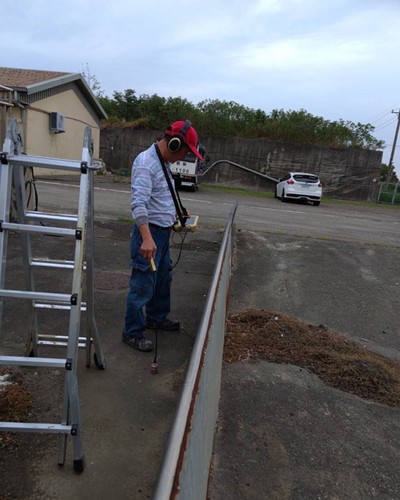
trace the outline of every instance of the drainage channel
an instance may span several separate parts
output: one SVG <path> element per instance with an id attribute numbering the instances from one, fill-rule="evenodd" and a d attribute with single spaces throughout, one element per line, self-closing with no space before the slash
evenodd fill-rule
<path id="1" fill-rule="evenodd" d="M 234 220 L 238 204 L 236 203 L 232 208 L 226 222 L 224 234 L 199 328 L 192 353 L 164 459 L 160 471 L 153 500 L 174 499 L 197 500 L 206 498 L 209 472 L 220 392 L 223 348 L 225 332 L 226 313 L 228 304 L 232 262 Z"/>

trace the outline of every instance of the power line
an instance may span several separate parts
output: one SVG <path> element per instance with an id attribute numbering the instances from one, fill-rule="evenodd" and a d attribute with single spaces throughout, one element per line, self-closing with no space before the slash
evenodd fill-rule
<path id="1" fill-rule="evenodd" d="M 380 115 L 376 118 L 374 118 L 371 122 L 371 124 L 373 124 L 375 123 L 386 116 L 391 114 L 393 108 L 390 108 L 381 115 Z M 396 108 L 397 106 L 397 105 L 393 107 Z M 399 105 L 400 107 L 400 104 Z"/>
<path id="2" fill-rule="evenodd" d="M 371 121 L 371 124 L 373 124 L 384 118 L 391 113 L 389 112 L 385 112 L 385 113 L 381 115 L 377 118 Z"/>
<path id="3" fill-rule="evenodd" d="M 390 125 L 392 125 L 396 120 L 392 118 L 391 119 L 375 128 L 374 131 L 377 132 L 381 130 L 382 130 Z"/>

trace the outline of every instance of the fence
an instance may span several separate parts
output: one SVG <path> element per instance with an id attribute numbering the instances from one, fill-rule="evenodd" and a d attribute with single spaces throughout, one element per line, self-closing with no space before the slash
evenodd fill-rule
<path id="1" fill-rule="evenodd" d="M 157 486 L 154 500 L 180 499 L 187 500 L 206 499 L 210 463 L 219 401 L 226 314 L 231 273 L 233 222 L 237 207 L 237 203 L 232 209 L 226 224 L 224 235 L 208 296 L 184 384 L 183 390 Z"/>
<path id="2" fill-rule="evenodd" d="M 400 183 L 380 183 L 379 193 L 377 199 L 378 203 L 383 203 L 395 205 L 400 205 Z"/>

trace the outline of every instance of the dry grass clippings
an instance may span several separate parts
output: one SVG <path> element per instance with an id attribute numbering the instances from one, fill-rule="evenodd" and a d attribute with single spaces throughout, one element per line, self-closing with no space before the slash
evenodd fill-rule
<path id="1" fill-rule="evenodd" d="M 384 357 L 370 351 L 322 325 L 313 325 L 276 311 L 250 309 L 230 316 L 227 321 L 227 332 L 225 341 L 224 360 L 229 363 L 261 359 L 279 363 L 294 364 L 308 369 L 317 375 L 328 385 L 380 403 L 392 406 L 400 404 L 400 363 Z"/>
<path id="2" fill-rule="evenodd" d="M 32 396 L 23 386 L 17 375 L 10 375 L 7 379 L 7 383 L 3 383 L 0 387 L 0 421 L 5 422 L 21 422 L 26 421 L 29 414 L 32 408 Z M 10 448 L 17 446 L 17 440 L 14 434 L 10 432 L 0 433 L 0 448 Z M 4 370 L 0 374 L 4 376 Z"/>

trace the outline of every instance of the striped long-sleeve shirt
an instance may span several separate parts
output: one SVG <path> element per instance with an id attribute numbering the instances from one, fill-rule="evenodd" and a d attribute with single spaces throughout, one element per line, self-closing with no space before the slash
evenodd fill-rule
<path id="1" fill-rule="evenodd" d="M 169 227 L 173 225 L 176 219 L 176 213 L 174 203 L 159 159 L 154 144 L 146 150 L 139 154 L 133 162 L 131 176 L 131 205 L 132 215 L 138 225 L 145 223 L 152 223 L 164 227 Z M 167 164 L 167 170 L 173 183 L 172 177 Z"/>

